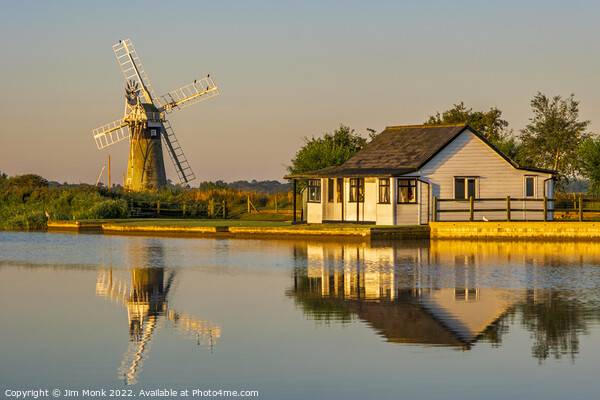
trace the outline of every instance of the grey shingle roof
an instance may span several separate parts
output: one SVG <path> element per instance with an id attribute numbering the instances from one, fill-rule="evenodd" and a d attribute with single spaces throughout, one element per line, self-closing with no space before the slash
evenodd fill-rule
<path id="1" fill-rule="evenodd" d="M 465 124 L 457 125 L 446 125 L 392 126 L 388 127 L 378 135 L 361 150 L 342 165 L 303 173 L 285 176 L 288 178 L 313 178 L 336 177 L 385 176 L 397 176 L 418 170 L 467 128 L 482 140 L 515 168 L 552 173 L 552 171 L 543 170 L 535 168 L 523 168 L 502 153 L 472 128 Z"/>
<path id="2" fill-rule="evenodd" d="M 359 152 L 343 165 L 345 169 L 358 169 L 383 168 L 391 170 L 404 170 L 417 169 L 435 153 L 465 128 L 465 124 L 461 125 L 427 126 L 412 126 L 388 127 Z"/>
<path id="3" fill-rule="evenodd" d="M 388 127 L 378 135 L 361 150 L 342 165 L 337 167 L 332 167 L 300 174 L 289 175 L 288 178 L 299 177 L 356 176 L 386 176 L 401 175 L 416 170 L 425 162 L 462 131 L 467 125 L 459 125 L 423 126 L 394 126 Z"/>

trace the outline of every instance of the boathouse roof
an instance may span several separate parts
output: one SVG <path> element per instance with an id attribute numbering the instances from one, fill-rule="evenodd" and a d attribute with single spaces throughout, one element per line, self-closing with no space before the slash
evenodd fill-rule
<path id="1" fill-rule="evenodd" d="M 309 172 L 287 175 L 287 179 L 298 178 L 351 177 L 372 176 L 400 176 L 418 170 L 422 167 L 467 129 L 480 139 L 515 168 L 550 173 L 554 172 L 538 168 L 522 167 L 499 150 L 474 129 L 467 124 L 454 124 L 452 125 L 429 125 L 389 126 L 378 135 L 361 150 L 340 166 L 326 168 Z"/>

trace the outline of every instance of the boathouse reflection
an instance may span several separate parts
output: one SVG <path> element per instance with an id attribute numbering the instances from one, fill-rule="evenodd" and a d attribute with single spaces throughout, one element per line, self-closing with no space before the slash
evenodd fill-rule
<path id="1" fill-rule="evenodd" d="M 422 242 L 414 244 L 387 244 L 381 245 L 364 243 L 326 244 L 311 243 L 295 245 L 296 263 L 292 294 L 297 304 L 309 318 L 319 321 L 334 321 L 347 322 L 354 318 L 364 321 L 389 342 L 447 346 L 468 349 L 479 339 L 498 344 L 515 319 L 533 334 L 532 356 L 542 360 L 549 356 L 575 355 L 578 351 L 578 335 L 586 333 L 589 322 L 599 320 L 597 295 L 583 290 L 576 295 L 547 286 L 553 272 L 544 266 L 556 264 L 578 263 L 598 257 L 599 253 L 584 255 L 577 244 L 571 251 L 562 244 L 559 252 L 552 244 L 530 243 L 516 243 L 514 251 L 508 243 L 462 242 Z"/>
<path id="2" fill-rule="evenodd" d="M 154 242 L 152 246 L 147 247 L 140 258 L 140 249 L 132 249 L 135 254 L 136 264 L 143 266 L 131 268 L 131 278 L 130 282 L 123 277 L 114 277 L 112 268 L 100 272 L 96 286 L 96 295 L 126 306 L 128 314 L 129 345 L 119 369 L 119 377 L 124 380 L 126 385 L 135 385 L 141 371 L 143 362 L 147 355 L 154 333 L 162 319 L 178 332 L 186 336 L 195 338 L 199 346 L 214 346 L 221 335 L 221 329 L 220 324 L 198 319 L 169 308 L 168 299 L 177 275 L 175 270 L 168 271 L 168 275 L 165 281 L 165 269 L 160 242 Z"/>

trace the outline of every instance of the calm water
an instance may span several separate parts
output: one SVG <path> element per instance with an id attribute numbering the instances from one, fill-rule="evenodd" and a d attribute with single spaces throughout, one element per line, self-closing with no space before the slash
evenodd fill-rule
<path id="1" fill-rule="evenodd" d="M 369 243 L 164 238 L 0 232 L 0 397 L 13 393 L 6 390 L 50 389 L 78 391 L 94 389 L 130 389 L 139 398 L 141 390 L 165 389 L 192 390 L 257 390 L 261 399 L 411 399 L 507 399 L 597 399 L 600 373 L 600 243 L 536 243 L 466 242 Z"/>

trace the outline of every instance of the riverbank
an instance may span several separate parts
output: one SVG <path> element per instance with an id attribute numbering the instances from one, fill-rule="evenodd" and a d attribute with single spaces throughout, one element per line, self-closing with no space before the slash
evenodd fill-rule
<path id="1" fill-rule="evenodd" d="M 429 226 L 416 226 L 382 227 L 359 225 L 310 225 L 306 224 L 294 225 L 285 222 L 267 221 L 190 220 L 129 220 L 120 222 L 113 221 L 103 222 L 48 221 L 48 231 L 53 232 L 88 233 L 97 233 L 119 235 L 145 235 L 215 237 L 262 237 L 277 238 L 304 237 L 337 238 L 354 238 L 378 240 L 411 239 L 429 239 Z"/>
<path id="2" fill-rule="evenodd" d="M 475 240 L 479 239 L 492 240 L 600 240 L 600 222 L 554 221 L 550 222 L 532 221 L 520 221 L 516 222 L 430 222 L 430 239 L 455 239 Z"/>
<path id="3" fill-rule="evenodd" d="M 491 240 L 600 240 L 600 222 L 573 222 L 569 221 L 537 222 L 432 222 L 427 226 L 393 226 L 318 224 L 314 225 L 308 224 L 293 225 L 289 222 L 271 221 L 207 220 L 141 219 L 131 220 L 86 221 L 48 221 L 48 231 L 53 232 L 88 233 L 120 235 L 147 235 L 209 237 L 257 237 L 280 238 L 305 237 L 320 238 L 348 238 L 380 240 L 429 239 L 476 240 L 480 239 Z"/>

